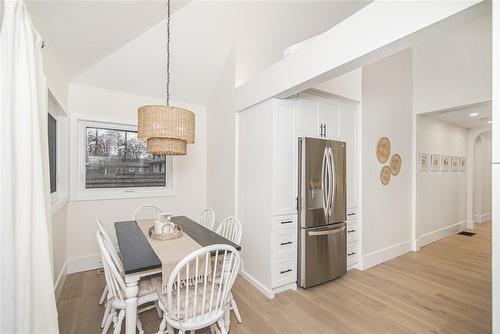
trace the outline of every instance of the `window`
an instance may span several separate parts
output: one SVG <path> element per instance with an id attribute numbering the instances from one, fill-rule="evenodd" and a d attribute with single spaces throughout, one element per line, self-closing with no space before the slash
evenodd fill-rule
<path id="1" fill-rule="evenodd" d="M 57 122 L 55 118 L 50 114 L 48 114 L 48 135 L 49 157 L 50 184 L 50 190 L 51 194 L 57 192 Z"/>
<path id="2" fill-rule="evenodd" d="M 145 187 L 166 187 L 166 161 L 164 156 L 153 156 L 147 153 L 145 143 L 137 138 L 137 132 L 134 131 L 92 127 L 86 127 L 86 139 L 85 188 L 122 188 Z"/>
<path id="3" fill-rule="evenodd" d="M 89 200 L 122 198 L 172 196 L 172 161 L 169 157 L 152 155 L 147 153 L 146 144 L 137 137 L 137 130 L 136 126 L 114 123 L 93 121 L 81 119 L 77 121 L 79 132 L 77 143 L 78 165 L 77 169 L 78 175 L 74 180 L 76 186 L 72 198 L 79 200 Z"/>

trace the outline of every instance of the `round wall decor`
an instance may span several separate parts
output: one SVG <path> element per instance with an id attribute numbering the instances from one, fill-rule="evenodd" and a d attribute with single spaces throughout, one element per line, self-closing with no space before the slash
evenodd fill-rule
<path id="1" fill-rule="evenodd" d="M 391 168 L 387 166 L 385 166 L 381 169 L 380 176 L 380 180 L 383 185 L 387 185 L 390 181 L 391 177 Z"/>
<path id="2" fill-rule="evenodd" d="M 389 163 L 391 170 L 391 171 L 394 176 L 398 175 L 401 169 L 402 160 L 399 154 L 396 154 L 392 155 Z"/>
<path id="3" fill-rule="evenodd" d="M 378 141 L 376 150 L 377 158 L 380 163 L 385 163 L 388 161 L 391 151 L 391 145 L 389 140 L 387 137 L 383 137 Z"/>

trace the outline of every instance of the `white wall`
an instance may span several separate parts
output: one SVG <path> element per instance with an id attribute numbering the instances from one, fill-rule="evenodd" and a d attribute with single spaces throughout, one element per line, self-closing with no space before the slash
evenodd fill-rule
<path id="1" fill-rule="evenodd" d="M 362 72 L 362 149 L 363 159 L 362 168 L 363 238 L 363 268 L 369 267 L 411 250 L 412 202 L 412 124 L 413 117 L 412 100 L 412 49 L 408 49 L 363 67 Z M 386 186 L 381 184 L 379 177 L 382 166 L 377 160 L 375 151 L 378 140 L 385 136 L 390 139 L 393 153 L 399 153 L 402 159 L 402 166 L 400 174 L 391 178 L 391 182 Z"/>
<path id="2" fill-rule="evenodd" d="M 197 220 L 201 211 L 205 207 L 206 199 L 206 130 L 205 107 L 174 102 L 170 104 L 187 108 L 196 113 L 196 143 L 188 146 L 188 156 L 174 157 L 174 184 L 176 196 L 148 198 L 139 198 L 108 200 L 82 200 L 78 201 L 70 200 L 67 211 L 68 223 L 68 242 L 69 272 L 97 267 L 98 249 L 95 237 L 95 218 L 100 217 L 111 235 L 115 237 L 113 222 L 131 219 L 134 210 L 139 206 L 145 204 L 152 204 L 178 215 L 184 215 Z M 160 104 L 165 102 L 159 99 L 84 86 L 71 84 L 70 88 L 71 132 L 71 176 L 73 180 L 76 176 L 76 146 L 77 142 L 75 125 L 77 118 L 81 115 L 91 119 L 133 124 L 137 123 L 137 107 L 146 104 Z"/>
<path id="3" fill-rule="evenodd" d="M 487 14 L 465 23 L 452 31 L 440 35 L 423 44 L 414 46 L 414 106 L 416 114 L 487 101 L 491 99 L 491 23 L 491 11 Z"/>
<path id="4" fill-rule="evenodd" d="M 423 171 L 418 168 L 416 172 L 417 182 L 417 211 L 416 234 L 419 246 L 427 244 L 465 227 L 467 216 L 466 208 L 467 192 L 467 173 L 460 171 Z M 424 153 L 463 157 L 467 156 L 467 130 L 429 117 L 417 116 L 416 132 L 417 136 L 416 148 L 417 154 Z"/>
<path id="5" fill-rule="evenodd" d="M 58 296 L 64 282 L 66 274 L 67 246 L 67 205 L 66 205 L 52 215 L 52 233 L 51 237 L 52 245 L 52 251 L 54 284 L 56 289 L 56 296 Z"/>
<path id="6" fill-rule="evenodd" d="M 491 220 L 491 214 L 492 204 L 491 200 L 492 184 L 491 186 L 492 179 L 491 162 L 492 164 L 491 147 L 492 149 L 491 132 L 487 132 L 478 136 L 474 146 L 474 172 L 473 199 L 474 197 L 473 214 L 474 222 L 479 223 L 485 222 Z"/>
<path id="7" fill-rule="evenodd" d="M 235 171 L 236 167 L 235 158 L 236 147 L 235 140 L 236 133 L 235 124 L 234 99 L 235 83 L 234 50 L 227 61 L 207 107 L 207 206 L 213 208 L 216 214 L 216 227 L 220 221 L 226 217 L 235 215 Z"/>
<path id="8" fill-rule="evenodd" d="M 333 94 L 356 101 L 361 101 L 361 80 L 362 74 L 361 67 L 350 72 L 344 74 L 320 84 L 313 87 L 313 88 L 327 92 Z"/>

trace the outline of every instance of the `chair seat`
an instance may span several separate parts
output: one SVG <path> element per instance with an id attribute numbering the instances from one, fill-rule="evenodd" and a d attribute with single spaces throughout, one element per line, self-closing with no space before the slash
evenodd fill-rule
<path id="1" fill-rule="evenodd" d="M 206 317 L 208 311 L 216 309 L 215 305 L 216 303 L 216 293 L 214 293 L 213 299 L 210 308 L 210 290 L 207 286 L 205 293 L 205 299 L 204 308 L 202 303 L 203 297 L 203 284 L 199 284 L 196 293 L 196 314 L 194 308 L 189 308 L 187 311 L 187 316 L 184 308 L 186 296 L 186 288 L 184 287 L 173 292 L 172 299 L 172 309 L 170 312 L 167 308 L 167 294 L 161 293 L 161 289 L 157 291 L 160 298 L 159 300 L 165 310 L 167 310 L 167 317 L 173 320 L 180 321 L 193 318 L 196 315 L 202 314 L 202 307 Z M 188 295 L 189 301 L 194 301 L 195 295 L 195 286 L 190 286 L 188 290 Z M 177 299 L 180 295 L 180 306 L 177 310 Z M 193 307 L 193 303 L 188 303 Z"/>
<path id="2" fill-rule="evenodd" d="M 140 279 L 138 284 L 139 290 L 138 295 L 139 297 L 154 293 L 162 289 L 161 288 L 162 282 L 161 275 L 156 275 L 154 276 L 149 277 L 141 279 Z"/>

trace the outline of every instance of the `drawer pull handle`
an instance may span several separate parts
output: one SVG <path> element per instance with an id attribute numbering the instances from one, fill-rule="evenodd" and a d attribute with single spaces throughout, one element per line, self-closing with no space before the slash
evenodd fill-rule
<path id="1" fill-rule="evenodd" d="M 349 256 L 351 256 L 357 254 L 354 252 L 351 253 L 346 254 Z"/>
<path id="2" fill-rule="evenodd" d="M 293 220 L 290 220 L 286 221 L 281 221 L 280 224 L 292 224 L 293 222 Z"/>
<path id="3" fill-rule="evenodd" d="M 284 270 L 280 271 L 280 274 L 284 274 L 292 271 L 292 269 L 286 269 L 288 270 Z"/>
<path id="4" fill-rule="evenodd" d="M 348 216 L 352 216 L 356 215 L 356 213 L 348 213 Z"/>
<path id="5" fill-rule="evenodd" d="M 348 230 L 347 233 L 351 233 L 356 232 L 356 230 Z"/>
<path id="6" fill-rule="evenodd" d="M 281 246 L 288 245 L 294 243 L 291 241 L 287 241 L 289 242 L 284 242 L 280 243 Z"/>

